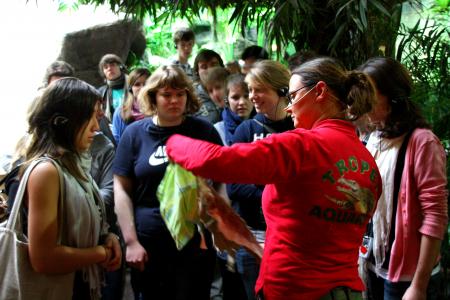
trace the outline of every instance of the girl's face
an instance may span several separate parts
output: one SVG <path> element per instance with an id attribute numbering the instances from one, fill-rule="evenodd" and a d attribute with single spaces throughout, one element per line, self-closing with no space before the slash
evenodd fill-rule
<path id="1" fill-rule="evenodd" d="M 281 100 L 276 91 L 273 89 L 255 82 L 248 82 L 249 96 L 250 100 L 252 101 L 257 112 L 266 115 L 270 119 L 274 119 L 277 113 L 278 104 Z M 279 108 L 283 109 L 284 107 Z"/>
<path id="2" fill-rule="evenodd" d="M 173 126 L 181 124 L 186 107 L 187 101 L 187 92 L 185 88 L 179 89 L 175 89 L 171 87 L 164 87 L 159 89 L 156 94 L 156 101 L 157 113 L 159 125 L 164 126 Z"/>
<path id="3" fill-rule="evenodd" d="M 374 108 L 372 110 L 368 115 L 369 122 L 377 129 L 383 129 L 385 126 L 385 122 L 391 110 L 388 99 L 385 95 L 381 94 L 376 88 L 376 95 L 377 101 Z"/>
<path id="4" fill-rule="evenodd" d="M 148 77 L 144 75 L 142 75 L 135 81 L 131 88 L 132 88 L 132 93 L 135 99 L 138 97 L 140 91 L 145 84 L 146 80 Z"/>
<path id="5" fill-rule="evenodd" d="M 100 102 L 98 102 L 93 113 L 91 117 L 79 131 L 75 138 L 75 147 L 79 153 L 83 152 L 89 149 L 89 148 L 92 143 L 95 136 L 100 129 L 98 121 L 98 118 L 101 113 L 101 106 Z"/>
<path id="6" fill-rule="evenodd" d="M 248 119 L 253 109 L 253 103 L 249 99 L 249 94 L 247 90 L 240 84 L 236 84 L 229 87 L 228 95 L 228 99 L 230 110 L 237 114 L 237 115 L 243 119 Z"/>

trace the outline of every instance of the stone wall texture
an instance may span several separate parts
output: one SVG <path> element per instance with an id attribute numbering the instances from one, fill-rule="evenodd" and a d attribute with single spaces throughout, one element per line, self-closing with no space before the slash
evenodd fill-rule
<path id="1" fill-rule="evenodd" d="M 108 24 L 99 25 L 79 31 L 67 34 L 64 38 L 61 51 L 58 60 L 62 60 L 71 64 L 75 69 L 75 76 L 97 87 L 104 84 L 103 79 L 100 75 L 98 69 L 98 64 L 102 56 L 108 53 L 112 53 L 118 55 L 125 62 L 130 52 L 133 52 L 138 58 L 143 56 L 146 46 L 146 39 L 140 22 L 129 20 L 123 20 Z"/>

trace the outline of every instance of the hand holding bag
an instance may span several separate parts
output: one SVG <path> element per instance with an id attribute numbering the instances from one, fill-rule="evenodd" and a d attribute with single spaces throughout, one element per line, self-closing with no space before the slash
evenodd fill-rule
<path id="1" fill-rule="evenodd" d="M 58 208 L 58 219 L 63 215 L 61 213 L 64 202 L 64 179 L 63 174 L 57 162 L 46 157 L 34 160 L 26 170 L 24 175 L 21 180 L 12 209 L 11 213 L 8 220 L 0 224 L 0 299 L 5 300 L 14 300 L 43 299 L 47 300 L 60 299 L 72 299 L 72 294 L 74 273 L 59 275 L 47 275 L 35 272 L 31 265 L 28 253 L 28 238 L 23 234 L 22 225 L 20 218 L 20 213 L 27 184 L 30 173 L 40 162 L 47 161 L 53 163 L 59 173 L 60 189 Z M 62 228 L 58 229 L 58 244 L 61 240 L 61 236 Z"/>

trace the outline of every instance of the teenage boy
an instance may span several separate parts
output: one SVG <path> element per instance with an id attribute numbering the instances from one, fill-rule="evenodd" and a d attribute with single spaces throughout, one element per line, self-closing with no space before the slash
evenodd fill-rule
<path id="1" fill-rule="evenodd" d="M 196 114 L 196 116 L 201 118 L 213 124 L 214 124 L 222 120 L 222 111 L 225 106 L 225 98 L 226 80 L 229 75 L 228 71 L 223 66 L 209 68 L 202 76 L 202 85 L 197 87 L 197 93 L 200 99 L 201 105 L 200 109 Z"/>
<path id="2" fill-rule="evenodd" d="M 123 103 L 126 89 L 126 69 L 125 65 L 120 57 L 114 54 L 106 54 L 101 59 L 99 63 L 99 72 L 105 81 L 105 85 L 101 86 L 98 90 L 103 99 L 103 109 L 108 120 L 111 121 L 115 110 Z"/>
<path id="3" fill-rule="evenodd" d="M 192 53 L 193 47 L 195 43 L 195 35 L 193 31 L 189 28 L 179 28 L 174 34 L 173 40 L 177 51 L 177 59 L 172 62 L 172 64 L 176 65 L 183 69 L 186 74 L 189 78 L 193 79 L 193 71 L 188 61 L 188 60 Z"/>

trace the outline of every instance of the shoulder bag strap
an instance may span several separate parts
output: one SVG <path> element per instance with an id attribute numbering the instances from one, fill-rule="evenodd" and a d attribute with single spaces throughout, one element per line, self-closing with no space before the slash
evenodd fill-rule
<path id="1" fill-rule="evenodd" d="M 263 123 L 256 119 L 253 119 L 256 123 L 262 127 L 269 133 L 276 133 L 278 132 L 269 126 Z"/>
<path id="2" fill-rule="evenodd" d="M 37 159 L 30 164 L 25 171 L 25 172 L 21 179 L 10 215 L 8 219 L 6 227 L 11 230 L 15 230 L 17 232 L 22 232 L 22 222 L 20 222 L 20 212 L 22 207 L 24 195 L 26 190 L 27 183 L 30 175 L 33 169 L 40 163 L 44 161 L 49 161 L 53 163 L 58 172 L 59 176 L 60 189 L 59 194 L 59 205 L 58 210 L 59 218 L 63 217 L 60 213 L 63 206 L 64 190 L 64 181 L 63 174 L 60 167 L 58 163 L 52 159 L 48 157 L 43 157 L 38 159 Z M 58 238 L 60 241 L 60 234 L 58 234 Z"/>

